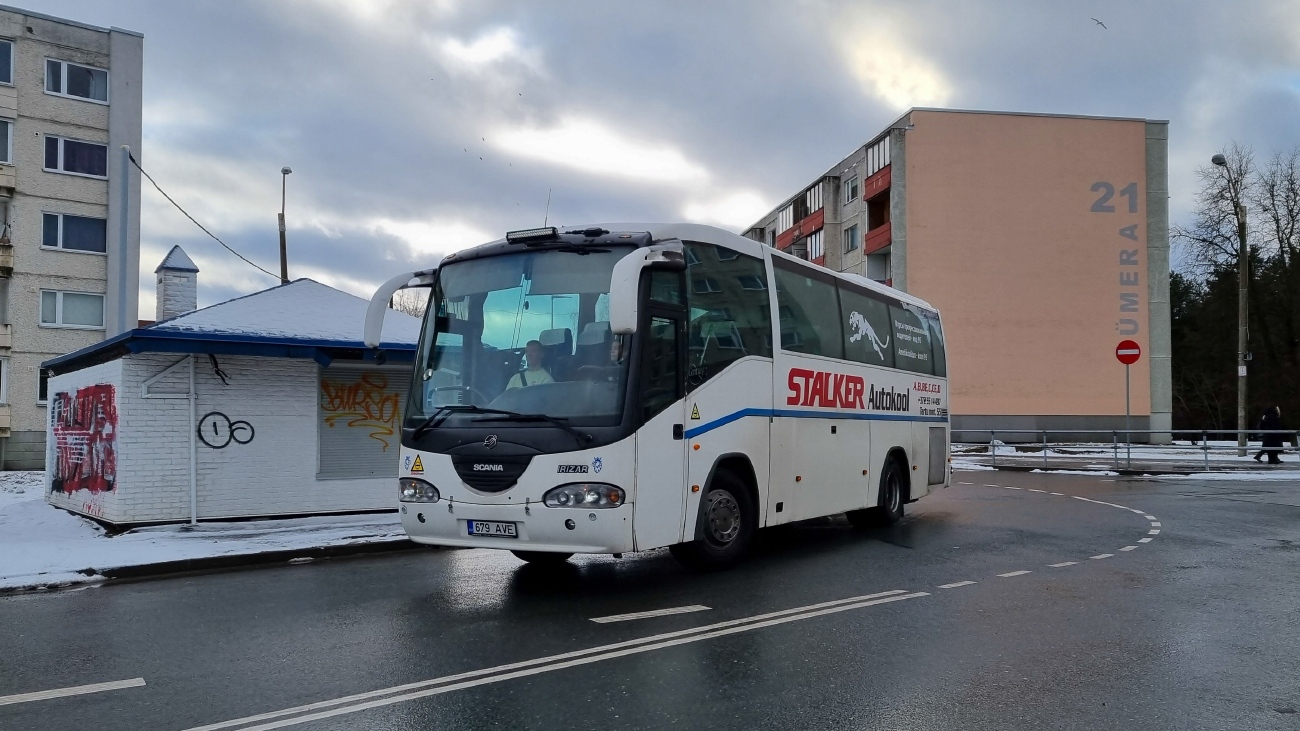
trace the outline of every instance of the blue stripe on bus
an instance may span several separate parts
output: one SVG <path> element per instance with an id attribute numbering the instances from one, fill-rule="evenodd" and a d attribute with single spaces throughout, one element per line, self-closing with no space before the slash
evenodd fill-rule
<path id="1" fill-rule="evenodd" d="M 851 413 L 774 409 L 746 408 L 685 431 L 683 436 L 688 439 L 721 427 L 745 417 L 755 416 L 768 417 L 838 419 L 893 421 L 908 421 L 945 423 L 949 421 L 948 417 L 928 416 L 919 416 L 899 414 Z"/>

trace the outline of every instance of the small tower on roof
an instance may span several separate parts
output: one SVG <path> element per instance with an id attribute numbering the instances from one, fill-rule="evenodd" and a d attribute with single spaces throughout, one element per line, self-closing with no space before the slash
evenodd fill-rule
<path id="1" fill-rule="evenodd" d="M 162 321 L 197 309 L 197 276 L 199 269 L 179 245 L 175 245 L 156 269 L 156 320 Z"/>

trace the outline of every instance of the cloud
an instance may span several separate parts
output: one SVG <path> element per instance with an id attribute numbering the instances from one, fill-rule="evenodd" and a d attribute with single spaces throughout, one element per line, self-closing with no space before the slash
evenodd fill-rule
<path id="1" fill-rule="evenodd" d="M 875 17 L 864 27 L 851 24 L 839 37 L 839 44 L 849 70 L 859 83 L 863 90 L 898 111 L 919 106 L 945 106 L 953 96 L 953 85 L 934 61 L 925 57 L 919 50 L 905 43 L 896 24 Z"/>
<path id="2" fill-rule="evenodd" d="M 590 118 L 567 117 L 555 125 L 546 128 L 531 126 L 502 127 L 492 133 L 491 142 L 504 152 L 603 177 L 614 177 L 661 184 L 700 183 L 711 177 L 705 168 L 687 158 L 676 146 L 663 142 L 651 142 L 623 133 L 607 124 Z"/>
<path id="3" fill-rule="evenodd" d="M 399 238 L 409 247 L 412 258 L 424 258 L 445 255 L 472 246 L 482 244 L 499 237 L 493 235 L 483 227 L 456 220 L 396 220 L 381 218 L 368 220 L 364 227 Z"/>
<path id="4" fill-rule="evenodd" d="M 707 200 L 688 202 L 682 209 L 682 215 L 690 222 L 718 225 L 732 229 L 739 229 L 747 226 L 759 219 L 772 208 L 773 202 L 755 190 L 742 190 Z"/>
<path id="5" fill-rule="evenodd" d="M 520 47 L 514 29 L 502 27 L 485 32 L 469 44 L 457 38 L 444 39 L 438 46 L 443 56 L 462 68 L 474 68 L 509 59 L 525 60 L 531 64 L 535 62 L 525 50 Z"/>

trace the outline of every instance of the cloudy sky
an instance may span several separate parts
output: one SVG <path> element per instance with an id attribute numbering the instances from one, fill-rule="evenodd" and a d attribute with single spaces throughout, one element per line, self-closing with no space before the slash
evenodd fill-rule
<path id="1" fill-rule="evenodd" d="M 1192 170 L 1230 139 L 1241 140 L 1262 152 L 1300 144 L 1300 3 L 1293 0 L 1170 1 L 1028 0 L 857 2 L 495 2 L 491 0 L 28 0 L 23 7 L 98 25 L 128 28 L 145 34 L 143 165 L 167 190 L 216 234 L 265 268 L 276 271 L 280 168 L 290 164 L 288 204 L 290 271 L 362 295 L 397 271 L 427 264 L 441 254 L 498 237 L 506 230 L 541 225 L 550 190 L 550 221 L 562 224 L 604 220 L 691 220 L 740 229 L 915 105 L 1171 119 L 1171 216 L 1185 221 L 1194 191 Z M 200 266 L 200 303 L 206 305 L 277 283 L 222 250 L 149 189 L 143 211 L 141 314 L 154 310 L 152 271 L 170 246 L 180 243 Z"/>

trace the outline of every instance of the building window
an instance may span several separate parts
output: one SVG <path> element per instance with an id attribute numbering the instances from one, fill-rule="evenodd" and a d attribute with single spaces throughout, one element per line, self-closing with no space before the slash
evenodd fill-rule
<path id="1" fill-rule="evenodd" d="M 40 370 L 38 376 L 38 385 L 37 404 L 45 404 L 48 399 L 48 385 L 49 373 L 45 370 Z"/>
<path id="2" fill-rule="evenodd" d="M 793 226 L 795 221 L 794 216 L 794 205 L 790 204 L 781 209 L 778 213 L 777 218 L 777 222 L 775 230 L 778 232 L 783 232 L 789 229 Z"/>
<path id="3" fill-rule="evenodd" d="M 843 183 L 844 194 L 844 204 L 853 203 L 858 197 L 859 193 L 859 180 L 858 176 L 854 175 Z"/>
<path id="4" fill-rule="evenodd" d="M 94 253 L 106 253 L 106 220 L 101 218 L 86 217 L 67 214 L 43 213 L 43 224 L 42 247 Z"/>
<path id="5" fill-rule="evenodd" d="M 720 285 L 716 279 L 709 277 L 703 277 L 693 279 L 693 291 L 698 294 L 717 293 L 722 291 Z"/>
<path id="6" fill-rule="evenodd" d="M 890 222 L 890 196 L 888 190 L 868 200 L 867 205 L 867 227 L 869 231 L 873 231 L 882 226 Z"/>
<path id="7" fill-rule="evenodd" d="M 2 139 L 0 139 L 0 154 L 4 157 L 0 158 L 0 163 L 12 164 L 13 160 L 12 148 L 14 124 L 12 120 L 0 120 L 0 135 L 2 135 Z"/>
<path id="8" fill-rule="evenodd" d="M 823 208 L 822 191 L 822 185 L 818 183 L 808 190 L 805 194 L 805 215 L 809 215 Z"/>
<path id="9" fill-rule="evenodd" d="M 45 154 L 44 169 L 48 172 L 56 172 L 102 178 L 107 178 L 107 145 L 81 141 L 47 135 L 45 142 Z"/>
<path id="10" fill-rule="evenodd" d="M 860 244 L 860 231 L 858 225 L 855 224 L 843 230 L 844 252 L 847 253 L 857 250 Z"/>
<path id="11" fill-rule="evenodd" d="M 87 293 L 41 290 L 40 323 L 41 327 L 60 327 L 84 329 L 102 329 L 104 325 L 104 295 Z"/>
<path id="12" fill-rule="evenodd" d="M 718 259 L 721 261 L 730 261 L 735 259 L 741 254 L 733 250 L 720 247 L 716 249 Z"/>
<path id="13" fill-rule="evenodd" d="M 82 99 L 104 103 L 108 103 L 108 72 L 102 69 L 51 59 L 46 59 L 46 70 L 45 91 L 51 94 Z"/>
<path id="14" fill-rule="evenodd" d="M 0 404 L 9 404 L 9 396 L 8 392 L 10 369 L 10 362 L 9 358 L 0 358 Z"/>
<path id="15" fill-rule="evenodd" d="M 13 85 L 14 47 L 14 43 L 10 40 L 0 39 L 0 84 Z"/>
<path id="16" fill-rule="evenodd" d="M 752 275 L 741 275 L 737 277 L 742 289 L 753 291 L 766 290 L 766 283 L 761 275 Z"/>
<path id="17" fill-rule="evenodd" d="M 866 156 L 867 166 L 867 175 L 869 176 L 874 174 L 884 167 L 890 164 L 890 156 L 889 139 L 887 137 L 868 147 Z"/>
<path id="18" fill-rule="evenodd" d="M 815 260 L 824 256 L 823 235 L 823 231 L 819 230 L 807 236 L 807 244 L 809 260 Z"/>

